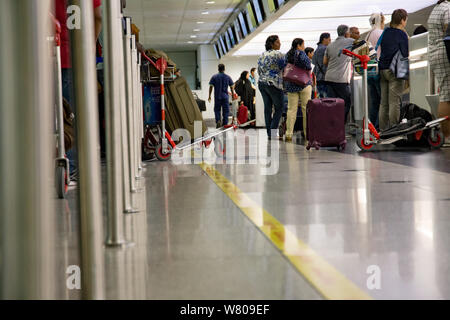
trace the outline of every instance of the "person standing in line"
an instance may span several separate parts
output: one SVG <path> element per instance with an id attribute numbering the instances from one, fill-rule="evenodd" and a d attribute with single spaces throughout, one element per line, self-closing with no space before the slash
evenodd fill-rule
<path id="1" fill-rule="evenodd" d="M 257 70 L 254 66 L 250 71 L 250 75 L 249 79 L 251 83 L 253 90 L 253 102 L 252 106 L 254 118 L 251 120 L 255 120 L 256 118 L 256 90 L 257 86 L 256 79 L 256 70 Z M 254 125 L 256 125 L 256 123 L 251 124 Z"/>
<path id="2" fill-rule="evenodd" d="M 450 26 L 450 2 L 443 0 L 439 0 L 429 17 L 428 22 L 429 31 L 428 50 L 429 58 L 431 69 L 438 82 L 440 102 L 438 112 L 438 117 L 450 116 L 450 63 L 445 44 L 444 39 L 448 33 L 448 29 Z M 441 126 L 443 133 L 446 138 L 450 138 L 450 121 L 445 121 Z"/>
<path id="3" fill-rule="evenodd" d="M 325 75 L 327 70 L 327 66 L 323 64 L 323 58 L 327 47 L 331 42 L 331 37 L 329 33 L 322 33 L 319 40 L 317 48 L 313 56 L 312 61 L 314 68 L 313 72 L 315 75 L 317 83 L 317 90 L 320 98 L 327 98 L 327 86 L 325 80 Z"/>
<path id="4" fill-rule="evenodd" d="M 280 51 L 281 43 L 279 37 L 276 35 L 272 35 L 267 38 L 265 46 L 266 51 L 258 58 L 258 69 L 259 79 L 258 86 L 264 102 L 264 108 L 265 120 L 268 137 L 271 140 L 271 131 L 274 130 L 278 131 L 279 124 L 283 110 L 283 101 L 284 97 L 283 88 L 283 76 L 282 74 L 286 64 L 284 56 Z"/>
<path id="5" fill-rule="evenodd" d="M 313 72 L 312 74 L 312 90 L 311 99 L 315 99 L 317 96 L 317 83 L 316 76 Z M 305 47 L 305 52 L 310 60 L 312 63 L 312 61 L 314 54 L 314 49 L 311 47 L 307 47 L 306 49 Z"/>
<path id="6" fill-rule="evenodd" d="M 355 39 L 353 40 L 358 41 L 360 38 L 360 33 L 359 28 L 355 27 L 352 27 L 349 29 L 350 33 L 350 38 Z"/>
<path id="7" fill-rule="evenodd" d="M 381 93 L 380 76 L 378 75 L 372 77 L 368 77 L 369 100 L 369 118 L 372 124 L 378 129 L 379 127 L 379 111 L 381 100 Z M 369 20 L 371 27 L 371 31 L 367 34 L 366 40 L 370 45 L 371 47 L 375 48 L 383 32 L 385 25 L 385 16 L 381 13 L 375 13 L 371 15 Z M 381 52 L 381 48 L 378 48 L 377 53 L 377 59 L 379 60 Z"/>
<path id="8" fill-rule="evenodd" d="M 244 103 L 244 104 L 248 109 L 250 113 L 250 117 L 249 121 L 255 119 L 255 112 L 253 104 L 254 96 L 254 90 L 251 84 L 249 77 L 250 77 L 250 73 L 247 71 L 243 71 L 238 81 L 236 81 L 235 86 L 235 90 L 236 94 L 240 97 L 240 101 Z"/>
<path id="9" fill-rule="evenodd" d="M 254 87 L 255 89 L 256 87 L 256 68 L 252 67 L 254 68 L 251 68 L 250 72 L 249 79 L 251 83 Z"/>
<path id="10" fill-rule="evenodd" d="M 352 58 L 342 54 L 343 49 L 351 49 L 354 39 L 350 37 L 349 27 L 345 25 L 341 25 L 337 28 L 338 38 L 327 47 L 323 60 L 323 64 L 328 66 L 325 78 L 328 88 L 328 97 L 333 98 L 342 98 L 345 102 L 345 123 L 347 121 L 351 106 L 351 92 L 350 83 L 352 75 Z"/>
<path id="11" fill-rule="evenodd" d="M 408 16 L 407 12 L 403 9 L 398 9 L 393 12 L 390 27 L 385 30 L 380 43 L 381 51 L 379 62 L 379 67 L 381 78 L 380 84 L 381 86 L 381 101 L 379 113 L 379 126 L 381 131 L 386 130 L 399 123 L 401 100 L 407 84 L 407 80 L 401 79 L 397 79 L 394 74 L 390 69 L 390 65 L 399 50 L 404 58 L 409 56 L 409 40 L 405 28 L 407 24 Z"/>
<path id="12" fill-rule="evenodd" d="M 215 105 L 214 109 L 215 113 L 216 127 L 219 128 L 228 124 L 229 112 L 229 97 L 228 88 L 229 86 L 234 96 L 234 84 L 230 76 L 225 73 L 225 65 L 219 63 L 218 69 L 219 73 L 213 76 L 208 84 L 210 85 L 208 102 L 211 103 L 211 95 L 214 88 Z"/>
<path id="13" fill-rule="evenodd" d="M 303 130 L 305 138 L 306 136 L 306 107 L 308 102 L 311 98 L 312 90 L 312 80 L 305 87 L 286 81 L 284 82 L 288 97 L 288 106 L 286 126 L 286 141 L 292 141 L 292 137 L 295 123 L 297 118 L 298 105 L 300 99 L 303 116 Z M 291 48 L 286 55 L 286 62 L 294 65 L 299 68 L 309 71 L 312 70 L 311 61 L 305 52 L 305 45 L 304 40 L 300 38 L 297 38 L 293 40 Z"/>

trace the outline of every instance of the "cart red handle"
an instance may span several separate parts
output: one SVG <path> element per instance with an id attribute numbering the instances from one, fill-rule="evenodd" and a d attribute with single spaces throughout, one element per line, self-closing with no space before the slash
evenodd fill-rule
<path id="1" fill-rule="evenodd" d="M 150 62 L 160 73 L 162 76 L 165 72 L 165 69 L 166 71 L 168 65 L 167 61 L 163 58 L 162 57 L 158 59 L 156 63 L 144 53 L 141 53 L 143 58 Z"/>
<path id="2" fill-rule="evenodd" d="M 368 62 L 370 61 L 370 57 L 367 55 L 359 55 L 347 49 L 343 49 L 343 54 L 352 57 L 354 57 L 360 60 L 362 65 L 363 69 L 367 70 L 368 66 Z"/>
<path id="3" fill-rule="evenodd" d="M 54 25 L 55 31 L 55 42 L 56 46 L 61 46 L 61 34 L 62 30 L 60 22 L 57 20 L 53 14 L 49 13 Z"/>

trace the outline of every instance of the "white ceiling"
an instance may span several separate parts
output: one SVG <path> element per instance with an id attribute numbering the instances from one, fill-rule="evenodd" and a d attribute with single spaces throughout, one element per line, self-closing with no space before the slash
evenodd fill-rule
<path id="1" fill-rule="evenodd" d="M 244 41 L 233 53 L 235 56 L 258 55 L 264 50 L 264 44 L 267 37 L 273 34 L 279 35 L 282 44 L 281 51 L 286 52 L 289 50 L 292 40 L 299 37 L 304 39 L 306 45 L 315 48 L 320 36 L 321 32 L 330 32 L 333 40 L 337 37 L 336 30 L 338 25 L 343 24 L 350 26 L 357 26 L 362 34 L 370 29 L 369 20 L 370 15 L 375 12 L 383 12 L 387 17 L 387 22 L 390 22 L 390 15 L 395 9 L 402 8 L 411 13 L 432 5 L 436 3 L 436 0 L 410 0 L 404 1 L 384 0 L 292 0 L 298 3 L 280 17 L 261 30 L 257 30 L 259 33 L 248 41 Z"/>
<path id="2" fill-rule="evenodd" d="M 125 14 L 132 17 L 133 22 L 140 30 L 140 42 L 147 48 L 163 49 L 167 51 L 172 51 L 195 50 L 199 44 L 209 43 L 233 11 L 241 2 L 241 0 L 214 0 L 215 4 L 207 4 L 208 0 L 126 0 L 127 6 L 125 10 Z M 202 12 L 209 12 L 205 16 Z M 203 24 L 197 24 L 200 20 Z M 199 29 L 199 31 L 194 31 L 194 29 Z M 196 36 L 196 38 L 191 38 L 191 36 Z"/>

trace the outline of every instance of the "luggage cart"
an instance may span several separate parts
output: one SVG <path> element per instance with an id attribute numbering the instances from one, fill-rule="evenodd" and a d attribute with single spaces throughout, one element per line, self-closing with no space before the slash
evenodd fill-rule
<path id="1" fill-rule="evenodd" d="M 439 148 L 445 143 L 445 138 L 440 129 L 440 123 L 444 121 L 448 121 L 449 117 L 447 116 L 429 122 L 415 123 L 409 121 L 400 123 L 397 127 L 392 128 L 383 132 L 378 132 L 369 119 L 367 81 L 368 69 L 370 57 L 366 55 L 358 55 L 344 48 L 343 54 L 351 57 L 355 57 L 361 61 L 361 65 L 363 69 L 363 101 L 364 115 L 362 133 L 357 134 L 356 141 L 359 148 L 363 151 L 367 151 L 372 150 L 377 144 L 390 144 L 402 140 L 407 140 L 409 135 L 414 135 L 415 139 L 420 140 L 424 132 L 429 130 L 428 142 L 431 148 Z"/>
<path id="2" fill-rule="evenodd" d="M 144 71 L 145 77 L 144 82 L 157 82 L 159 78 L 161 97 L 161 125 L 157 127 L 158 133 L 158 139 L 155 134 L 155 133 L 150 127 L 146 128 L 146 132 L 144 140 L 145 147 L 152 149 L 155 153 L 156 158 L 160 161 L 169 161 L 173 152 L 185 150 L 197 145 L 201 147 L 209 148 L 212 142 L 217 140 L 215 147 L 216 154 L 223 156 L 226 151 L 225 143 L 223 143 L 219 140 L 216 139 L 216 137 L 230 130 L 235 130 L 239 127 L 235 124 L 228 125 L 220 129 L 195 140 L 191 144 L 180 147 L 177 146 L 166 129 L 165 87 L 165 83 L 173 81 L 174 77 L 174 67 L 169 66 L 166 60 L 162 57 L 155 62 L 142 52 L 142 57 L 158 70 L 160 74 L 159 77 L 151 76 L 150 70 Z M 170 74 L 168 78 L 165 75 L 166 70 L 169 70 Z"/>
<path id="3" fill-rule="evenodd" d="M 61 60 L 61 54 L 60 50 L 61 44 L 61 26 L 59 22 L 56 18 L 52 17 L 54 22 L 55 30 L 55 38 L 54 36 L 55 48 L 54 52 L 55 58 L 55 70 L 56 89 L 55 93 L 56 97 L 55 110 L 56 140 L 57 154 L 55 162 L 55 183 L 58 199 L 64 199 L 67 192 L 70 182 L 69 161 L 66 157 L 65 153 L 64 132 L 64 113 L 63 104 L 62 83 Z"/>

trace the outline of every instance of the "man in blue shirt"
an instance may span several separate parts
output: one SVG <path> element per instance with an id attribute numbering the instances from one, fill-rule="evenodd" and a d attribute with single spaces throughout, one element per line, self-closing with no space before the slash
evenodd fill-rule
<path id="1" fill-rule="evenodd" d="M 229 86 L 234 96 L 234 84 L 232 80 L 229 76 L 225 74 L 225 67 L 222 63 L 218 67 L 219 73 L 212 77 L 209 83 L 210 84 L 209 95 L 208 101 L 211 102 L 211 95 L 214 87 L 215 106 L 214 109 L 215 113 L 215 117 L 217 128 L 219 128 L 228 124 L 229 110 L 229 99 L 228 88 Z M 221 112 L 223 116 L 223 120 L 221 120 Z"/>

